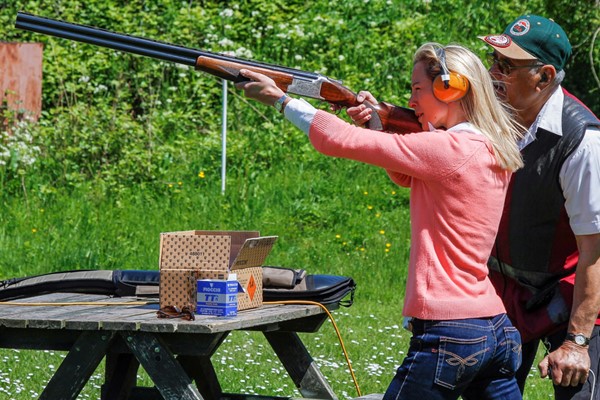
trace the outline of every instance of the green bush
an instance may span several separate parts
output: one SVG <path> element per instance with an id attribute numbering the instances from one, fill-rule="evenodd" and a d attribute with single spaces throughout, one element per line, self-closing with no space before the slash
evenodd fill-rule
<path id="1" fill-rule="evenodd" d="M 201 170 L 216 170 L 220 165 L 221 82 L 216 78 L 183 66 L 15 29 L 14 24 L 17 10 L 178 44 L 321 73 L 340 80 L 353 90 L 369 90 L 381 99 L 403 105 L 408 99 L 412 52 L 425 41 L 462 42 L 483 55 L 487 49 L 475 36 L 499 31 L 520 13 L 533 11 L 555 17 L 570 34 L 576 51 L 567 74 L 566 86 L 598 112 L 598 84 L 592 79 L 580 80 L 580 76 L 591 76 L 591 68 L 598 68 L 598 47 L 591 39 L 599 24 L 598 7 L 585 0 L 568 3 L 536 0 L 518 4 L 494 3 L 485 6 L 465 1 L 431 1 L 351 0 L 338 4 L 321 1 L 243 1 L 227 4 L 221 2 L 141 1 L 9 1 L 0 6 L 0 34 L 7 41 L 39 41 L 45 44 L 44 57 L 43 112 L 34 145 L 42 149 L 35 171 L 37 179 L 57 185 L 77 186 L 93 179 L 106 188 L 114 189 L 132 184 L 165 182 L 175 175 L 195 175 Z M 310 148 L 297 138 L 293 129 L 279 122 L 279 116 L 259 105 L 250 105 L 229 85 L 229 145 L 231 167 L 246 170 L 272 167 L 287 162 L 292 148 L 295 157 L 311 159 Z M 14 192 L 4 166 L 3 189 Z"/>

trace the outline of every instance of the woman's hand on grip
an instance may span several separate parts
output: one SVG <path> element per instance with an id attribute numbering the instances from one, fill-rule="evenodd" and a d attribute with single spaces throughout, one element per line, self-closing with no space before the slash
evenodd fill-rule
<path id="1" fill-rule="evenodd" d="M 354 123 L 359 126 L 364 126 L 371 118 L 372 109 L 362 104 L 359 105 L 354 107 L 349 107 L 346 111 L 347 115 L 351 118 Z M 366 91 L 360 91 L 357 95 L 357 101 L 361 103 L 368 102 L 372 104 L 377 104 L 378 102 L 375 98 L 370 92 Z"/>

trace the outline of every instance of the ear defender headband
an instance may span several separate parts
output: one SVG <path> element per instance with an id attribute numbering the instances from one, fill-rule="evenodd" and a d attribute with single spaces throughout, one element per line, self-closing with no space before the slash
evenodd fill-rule
<path id="1" fill-rule="evenodd" d="M 449 71 L 449 70 L 446 64 L 446 56 L 444 48 L 439 48 L 436 52 L 440 61 L 441 74 L 436 77 L 433 82 L 433 95 L 439 100 L 445 103 L 455 102 L 463 98 L 467 94 L 470 85 L 468 79 L 457 73 Z"/>

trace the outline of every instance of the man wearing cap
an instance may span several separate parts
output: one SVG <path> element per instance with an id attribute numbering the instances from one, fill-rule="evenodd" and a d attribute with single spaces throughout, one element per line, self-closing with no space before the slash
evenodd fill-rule
<path id="1" fill-rule="evenodd" d="M 600 184 L 600 122 L 586 106 L 561 87 L 565 66 L 571 54 L 571 45 L 563 29 L 553 21 L 536 15 L 523 15 L 508 25 L 503 34 L 480 37 L 492 48 L 490 73 L 496 81 L 498 94 L 514 108 L 517 120 L 528 129 L 519 143 L 526 165 L 513 175 L 505 203 L 503 216 L 489 265 L 491 278 L 503 300 L 514 325 L 520 330 L 523 343 L 523 362 L 517 377 L 522 392 L 540 341 L 545 343 L 548 353 L 538 366 L 543 377 L 550 376 L 553 381 L 556 399 L 600 399 L 599 365 L 600 355 Z M 355 123 L 362 125 L 370 119 L 371 110 L 363 105 L 347 109 L 347 113 Z M 369 92 L 360 92 L 357 99 L 378 102 Z"/>
<path id="2" fill-rule="evenodd" d="M 600 351 L 599 325 L 600 297 L 600 122 L 587 107 L 561 87 L 565 66 L 571 54 L 571 45 L 563 29 L 553 21 L 536 15 L 524 15 L 509 24 L 503 34 L 480 37 L 493 49 L 490 73 L 497 80 L 498 92 L 515 109 L 518 122 L 529 128 L 520 144 L 526 166 L 514 174 L 506 200 L 496 244 L 489 262 L 490 274 L 498 292 L 503 298 L 509 315 L 521 333 L 523 341 L 523 363 L 517 377 L 522 391 L 528 373 L 534 361 L 540 340 L 544 341 L 549 353 L 538 366 L 543 377 L 550 376 L 555 386 L 556 399 L 597 399 L 600 392 L 598 383 Z"/>

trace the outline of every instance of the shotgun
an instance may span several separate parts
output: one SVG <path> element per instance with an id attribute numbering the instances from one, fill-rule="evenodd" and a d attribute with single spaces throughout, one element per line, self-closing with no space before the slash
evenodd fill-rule
<path id="1" fill-rule="evenodd" d="M 15 27 L 21 29 L 114 49 L 119 51 L 141 55 L 187 65 L 229 81 L 238 82 L 249 80 L 238 73 L 243 68 L 266 75 L 275 81 L 276 85 L 285 92 L 324 101 L 342 107 L 351 107 L 359 105 L 356 99 L 356 94 L 346 87 L 341 82 L 319 74 L 273 64 L 263 63 L 185 47 L 135 36 L 113 32 L 109 30 L 42 17 L 18 11 Z M 418 132 L 422 130 L 413 110 L 383 102 L 376 104 L 363 103 L 374 111 L 367 127 L 371 129 L 399 133 Z"/>

